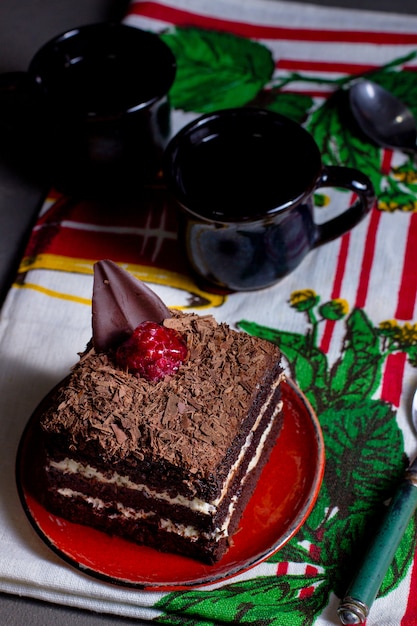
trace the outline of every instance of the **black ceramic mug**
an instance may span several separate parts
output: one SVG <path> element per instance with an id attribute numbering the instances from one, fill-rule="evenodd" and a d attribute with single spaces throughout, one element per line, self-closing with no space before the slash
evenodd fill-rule
<path id="1" fill-rule="evenodd" d="M 109 190 L 122 194 L 125 187 L 134 187 L 152 179 L 160 169 L 163 153 L 170 136 L 170 111 L 168 92 L 175 78 L 176 64 L 173 53 L 158 35 L 122 24 L 98 23 L 73 29 L 58 36 L 48 42 L 35 54 L 26 73 L 20 74 L 20 88 L 15 90 L 17 99 L 24 92 L 24 107 L 21 101 L 20 121 L 15 119 L 16 132 L 21 134 L 24 123 L 26 138 L 32 140 L 31 150 L 38 155 L 44 169 L 48 172 L 50 183 L 67 192 L 101 192 L 104 196 Z M 1 80 L 4 88 L 8 75 Z"/>
<path id="2" fill-rule="evenodd" d="M 170 142 L 165 153 L 164 170 L 166 182 L 180 208 L 180 239 L 193 272 L 204 288 L 219 291 L 237 291 L 259 289 L 274 284 L 294 269 L 311 249 L 343 234 L 359 222 L 371 209 L 375 200 L 374 190 L 367 176 L 352 168 L 323 165 L 318 147 L 311 135 L 297 123 L 274 112 L 254 108 L 225 109 L 203 116 L 185 126 Z M 321 224 L 316 223 L 313 208 L 313 194 L 319 187 L 345 188 L 357 194 L 357 200 L 340 214 Z"/>

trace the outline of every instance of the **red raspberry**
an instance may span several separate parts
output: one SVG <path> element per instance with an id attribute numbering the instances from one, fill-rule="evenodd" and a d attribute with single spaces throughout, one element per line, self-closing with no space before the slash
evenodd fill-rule
<path id="1" fill-rule="evenodd" d="M 132 334 L 116 351 L 116 360 L 119 366 L 138 376 L 143 377 L 151 381 L 158 380 L 167 375 L 174 373 L 184 361 L 187 355 L 187 347 L 181 335 L 174 329 L 166 328 L 155 322 L 147 321 L 140 323 Z"/>

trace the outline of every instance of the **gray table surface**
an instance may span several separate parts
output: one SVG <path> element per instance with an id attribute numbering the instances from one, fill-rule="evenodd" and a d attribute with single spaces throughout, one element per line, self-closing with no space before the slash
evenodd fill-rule
<path id="1" fill-rule="evenodd" d="M 35 51 L 46 41 L 55 35 L 70 28 L 97 21 L 121 18 L 128 0 L 0 0 L 0 73 L 25 70 Z M 18 262 L 43 196 L 43 190 L 31 181 L 22 177 L 0 158 L 0 304 L 3 299 L 14 277 Z M 69 626 L 98 626 L 124 624 L 139 624 L 144 622 L 86 612 L 0 593 L 0 626 L 47 626 L 54 624 Z M 321 0 L 317 0 L 313 4 L 371 10 L 417 14 L 417 0 Z M 307 4 L 307 0 L 297 0 Z"/>

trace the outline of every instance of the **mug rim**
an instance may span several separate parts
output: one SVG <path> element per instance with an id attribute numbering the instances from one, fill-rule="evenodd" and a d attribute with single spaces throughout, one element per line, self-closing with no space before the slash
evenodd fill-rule
<path id="1" fill-rule="evenodd" d="M 163 175 L 168 188 L 173 194 L 178 204 L 184 211 L 198 219 L 212 223 L 222 224 L 259 221 L 286 211 L 297 205 L 311 195 L 316 186 L 322 170 L 322 163 L 321 154 L 317 144 L 313 137 L 302 125 L 288 117 L 274 111 L 253 106 L 226 108 L 203 114 L 189 122 L 172 137 L 165 150 L 163 164 Z M 181 151 L 191 139 L 191 136 L 206 128 L 214 121 L 236 117 L 248 118 L 261 115 L 275 121 L 293 127 L 296 132 L 307 141 L 314 155 L 315 161 L 315 166 L 311 168 L 311 175 L 309 183 L 301 192 L 288 198 L 286 202 L 280 202 L 279 206 L 273 206 L 247 216 L 243 215 L 238 218 L 234 215 L 230 217 L 221 212 L 209 214 L 198 208 L 189 205 L 186 191 L 178 181 L 178 159 Z"/>
<path id="2" fill-rule="evenodd" d="M 111 109 L 104 107 L 94 107 L 98 110 L 83 111 L 84 115 L 90 119 L 99 118 L 110 118 L 132 113 L 150 106 L 167 95 L 174 81 L 176 74 L 176 59 L 170 47 L 156 33 L 118 22 L 96 22 L 75 27 L 62 32 L 48 40 L 36 51 L 29 64 L 28 73 L 37 86 L 48 97 L 52 91 L 53 98 L 53 88 L 48 88 L 48 65 L 60 54 L 66 43 L 74 43 L 78 38 L 82 48 L 84 42 L 89 43 L 90 38 L 101 37 L 107 33 L 118 33 L 125 34 L 121 39 L 125 47 L 134 37 L 142 46 L 148 42 L 153 47 L 150 53 L 157 52 L 160 68 L 155 70 L 158 80 L 157 88 L 152 96 L 145 98 L 141 98 L 139 103 L 130 102 L 126 105 Z M 109 51 L 114 41 L 109 37 Z M 77 58 L 73 52 L 70 56 L 72 61 Z"/>

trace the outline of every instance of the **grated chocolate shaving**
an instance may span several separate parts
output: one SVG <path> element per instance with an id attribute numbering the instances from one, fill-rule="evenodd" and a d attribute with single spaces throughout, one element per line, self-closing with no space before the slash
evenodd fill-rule
<path id="1" fill-rule="evenodd" d="M 187 468 L 191 473 L 205 476 L 212 473 L 227 453 L 259 391 L 260 383 L 268 369 L 275 366 L 281 357 L 278 347 L 264 340 L 230 329 L 225 323 L 217 324 L 213 317 L 174 312 L 172 317 L 164 321 L 165 326 L 178 330 L 186 339 L 190 357 L 175 374 L 158 381 L 147 381 L 119 369 L 112 362 L 110 354 L 98 353 L 90 346 L 73 369 L 68 384 L 61 388 L 58 398 L 41 419 L 43 430 L 53 433 L 66 434 L 73 450 L 87 442 L 94 442 L 102 459 L 111 462 L 128 458 L 153 461 L 159 460 Z"/>

